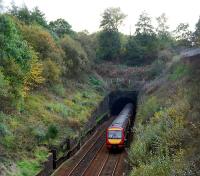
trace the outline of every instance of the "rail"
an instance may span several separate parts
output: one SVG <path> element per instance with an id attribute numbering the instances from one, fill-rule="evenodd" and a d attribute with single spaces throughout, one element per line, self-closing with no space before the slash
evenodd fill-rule
<path id="1" fill-rule="evenodd" d="M 94 159 L 95 157 L 104 145 L 105 143 L 105 131 L 102 131 L 100 135 L 95 141 L 88 149 L 83 156 L 79 161 L 74 167 L 68 175 L 69 176 L 80 176 L 84 175 L 85 172 L 90 165 L 90 164 Z"/>

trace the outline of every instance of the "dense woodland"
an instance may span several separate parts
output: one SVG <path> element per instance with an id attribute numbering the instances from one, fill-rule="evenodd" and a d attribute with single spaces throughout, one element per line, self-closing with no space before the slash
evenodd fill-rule
<path id="1" fill-rule="evenodd" d="M 152 80 L 161 74 L 168 64 L 176 54 L 184 49 L 200 47 L 200 19 L 196 22 L 195 31 L 190 31 L 189 25 L 184 23 L 179 24 L 175 30 L 170 32 L 165 13 L 156 18 L 157 26 L 152 26 L 152 18 L 144 11 L 139 17 L 131 36 L 118 32 L 126 16 L 119 8 L 108 8 L 103 12 L 99 31 L 91 34 L 86 31 L 76 32 L 68 22 L 62 18 L 49 22 L 45 19 L 45 15 L 37 7 L 30 10 L 26 6 L 18 7 L 14 4 L 7 10 L 3 9 L 3 5 L 0 0 L 0 49 L 0 170 L 0 174 L 11 175 L 33 175 L 37 173 L 41 163 L 47 155 L 49 146 L 60 142 L 64 136 L 72 137 L 78 135 L 82 126 L 86 121 L 91 112 L 102 98 L 107 88 L 95 71 L 96 65 L 110 63 L 126 66 L 124 68 L 132 67 L 136 68 L 150 66 L 151 70 L 147 70 L 148 80 Z M 140 125 L 137 131 L 138 139 L 130 151 L 130 159 L 134 167 L 138 168 L 131 175 L 182 175 L 183 172 L 190 176 L 183 168 L 186 164 L 178 163 L 174 173 L 170 172 L 176 159 L 184 162 L 185 153 L 190 156 L 182 147 L 182 143 L 169 143 L 173 140 L 177 141 L 181 138 L 178 132 L 182 130 L 186 120 L 182 120 L 186 111 L 180 111 L 182 105 L 178 105 L 171 110 L 169 104 L 161 103 L 157 95 L 146 95 L 146 100 L 140 104 L 138 123 L 145 124 L 143 118 L 154 116 L 151 121 L 152 126 L 145 127 Z M 155 129 L 162 131 L 163 123 L 156 123 L 160 117 L 165 117 L 170 113 L 168 121 L 175 123 L 173 115 L 178 116 L 177 121 L 181 121 L 181 126 L 177 126 L 170 131 L 166 129 L 168 136 L 150 130 Z M 176 81 L 185 75 L 192 77 L 183 66 L 176 63 L 169 75 L 171 81 Z M 181 98 L 183 92 L 181 91 L 170 101 L 175 103 L 175 99 Z M 151 174 L 152 169 L 159 168 L 157 174 Z M 191 169 L 198 170 L 197 166 L 192 164 Z M 194 95 L 198 95 L 198 90 L 194 87 Z M 151 142 L 156 139 L 157 143 L 151 146 Z M 162 143 L 158 142 L 162 138 L 167 140 Z M 171 138 L 167 138 L 171 134 L 175 135 Z M 147 160 L 143 158 L 149 153 Z M 144 136 L 148 133 L 153 136 Z M 194 80 L 191 85 L 195 85 Z M 160 93 L 163 97 L 167 96 Z M 159 155 L 154 153 L 158 151 Z M 192 149 L 188 152 L 192 153 Z"/>

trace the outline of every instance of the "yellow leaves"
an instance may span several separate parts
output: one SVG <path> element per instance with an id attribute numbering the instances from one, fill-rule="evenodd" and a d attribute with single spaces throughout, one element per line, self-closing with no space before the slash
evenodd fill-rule
<path id="1" fill-rule="evenodd" d="M 157 113 L 156 111 L 152 119 L 155 123 L 156 122 L 158 121 L 162 118 L 163 112 L 163 111 L 158 111 Z"/>
<path id="2" fill-rule="evenodd" d="M 46 82 L 52 85 L 56 83 L 59 83 L 60 81 L 61 70 L 60 66 L 53 61 L 49 59 L 45 60 L 47 61 L 43 61 L 43 63 L 45 66 L 43 73 L 43 74 L 45 78 Z"/>
<path id="3" fill-rule="evenodd" d="M 64 101 L 65 103 L 68 107 L 72 107 L 74 104 L 72 100 L 68 99 L 67 99 Z"/>
<path id="4" fill-rule="evenodd" d="M 35 59 L 31 62 L 31 66 L 30 70 L 25 77 L 24 81 L 24 85 L 23 94 L 25 97 L 29 91 L 33 88 L 34 88 L 43 83 L 44 83 L 45 80 L 42 75 L 43 69 L 43 65 L 40 63 Z"/>

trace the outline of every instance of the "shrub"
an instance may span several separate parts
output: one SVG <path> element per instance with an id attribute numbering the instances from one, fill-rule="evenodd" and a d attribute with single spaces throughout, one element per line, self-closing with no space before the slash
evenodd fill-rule
<path id="1" fill-rule="evenodd" d="M 165 67 L 165 62 L 162 60 L 158 60 L 160 59 L 156 60 L 152 63 L 150 71 L 149 70 L 148 75 L 149 79 L 154 79 L 162 73 Z"/>
<path id="2" fill-rule="evenodd" d="M 28 91 L 34 88 L 43 83 L 44 83 L 45 80 L 43 76 L 42 77 L 43 68 L 44 68 L 42 64 L 37 61 L 39 60 L 35 59 L 31 62 L 30 70 L 26 75 L 24 79 L 24 90 L 25 96 L 28 92 Z"/>
<path id="3" fill-rule="evenodd" d="M 138 110 L 138 119 L 140 122 L 144 122 L 150 119 L 151 115 L 152 117 L 154 113 L 158 110 L 159 110 L 160 106 L 158 101 L 156 97 L 154 96 L 149 97 L 147 100 L 147 97 L 139 107 Z"/>
<path id="4" fill-rule="evenodd" d="M 34 156 L 35 156 L 37 161 L 40 163 L 46 161 L 47 157 L 49 153 L 47 149 L 43 147 L 38 147 L 35 149 Z"/>
<path id="5" fill-rule="evenodd" d="M 9 134 L 10 134 L 10 133 L 7 126 L 6 125 L 1 123 L 0 126 L 0 136 L 5 136 Z"/>
<path id="6" fill-rule="evenodd" d="M 58 130 L 57 126 L 56 126 L 53 124 L 51 124 L 48 128 L 48 130 L 46 136 L 47 139 L 55 139 L 56 138 L 58 134 Z"/>
<path id="7" fill-rule="evenodd" d="M 51 90 L 57 95 L 61 97 L 64 97 L 65 93 L 65 89 L 62 84 L 55 84 L 57 85 L 52 85 L 52 86 Z"/>
<path id="8" fill-rule="evenodd" d="M 9 81 L 5 79 L 5 77 L 0 69 L 0 97 L 4 96 L 3 97 L 9 96 L 8 95 L 9 93 L 8 92 L 10 87 L 9 86 Z"/>
<path id="9" fill-rule="evenodd" d="M 35 73 L 36 69 L 33 69 L 33 63 L 37 57 L 33 50 L 29 47 L 27 43 L 23 38 L 19 32 L 17 23 L 15 19 L 10 17 L 11 16 L 4 15 L 0 15 L 0 55 L 1 59 L 0 62 L 0 66 L 2 66 L 2 71 L 5 76 L 6 74 L 6 80 L 9 80 L 10 88 L 10 95 L 5 104 L 5 108 L 9 103 L 8 107 L 11 106 L 18 110 L 22 110 L 24 95 L 24 88 L 28 90 L 27 82 L 29 82 L 29 88 L 31 82 L 34 83 L 38 81 L 38 79 L 36 79 L 38 75 L 38 73 L 36 77 L 33 77 L 33 73 Z"/>
<path id="10" fill-rule="evenodd" d="M 64 58 L 65 68 L 64 74 L 69 76 L 70 75 L 75 75 L 86 70 L 88 62 L 88 58 L 87 55 L 82 47 L 78 42 L 74 40 L 70 37 L 66 35 L 63 39 L 61 39 L 60 43 L 61 47 L 63 50 L 65 54 Z"/>
<path id="11" fill-rule="evenodd" d="M 6 149 L 7 148 L 9 150 L 13 150 L 15 147 L 16 138 L 11 134 L 7 134 L 9 135 L 5 135 L 4 138 L 1 139 L 0 143 L 4 145 Z"/>
<path id="12" fill-rule="evenodd" d="M 36 139 L 38 143 L 39 143 L 43 142 L 46 138 L 46 132 L 43 126 L 41 127 L 34 127 L 33 132 L 32 130 L 32 134 Z"/>
<path id="13" fill-rule="evenodd" d="M 55 112 L 61 115 L 62 117 L 67 118 L 68 116 L 69 111 L 66 105 L 65 105 L 61 103 L 52 103 L 47 106 L 47 107 L 50 111 Z"/>
<path id="14" fill-rule="evenodd" d="M 160 175 L 165 176 L 170 176 L 172 173 L 172 161 L 168 158 L 162 157 L 164 158 L 157 157 L 159 158 L 153 158 L 151 163 L 146 164 L 142 164 L 139 168 L 133 170 L 131 174 L 129 175 L 132 176 L 162 176 Z"/>
<path id="15" fill-rule="evenodd" d="M 49 59 L 48 59 L 44 61 L 43 60 L 43 65 L 45 65 L 43 72 L 43 75 L 46 81 L 46 83 L 52 86 L 53 85 L 60 82 L 61 70 L 58 64 L 53 61 Z"/>
<path id="16" fill-rule="evenodd" d="M 159 52 L 158 55 L 158 59 L 164 61 L 164 62 L 168 62 L 168 61 L 172 60 L 173 56 L 173 53 L 169 50 L 163 50 Z"/>
<path id="17" fill-rule="evenodd" d="M 17 62 L 20 66 L 22 69 L 27 69 L 29 68 L 29 64 L 28 61 L 31 60 L 32 56 L 32 52 L 28 45 L 27 45 L 26 41 L 24 41 L 18 31 L 14 21 L 13 21 L 11 17 L 4 15 L 0 15 L 0 27 L 1 25 L 0 32 L 0 55 L 1 59 L 6 58 L 11 58 Z"/>
<path id="18" fill-rule="evenodd" d="M 188 74 L 189 70 L 187 66 L 184 64 L 180 64 L 179 62 L 179 65 L 175 65 L 173 70 L 170 76 L 169 75 L 170 80 L 173 80 L 174 81 L 179 79 Z"/>
<path id="19" fill-rule="evenodd" d="M 62 59 L 61 54 L 61 52 L 57 46 L 53 38 L 48 31 L 43 28 L 39 26 L 34 25 L 30 26 L 22 25 L 21 28 L 22 33 L 24 38 L 33 48 L 39 55 L 39 59 L 46 60 L 44 59 L 50 58 L 55 61 L 58 62 Z"/>
<path id="20" fill-rule="evenodd" d="M 38 170 L 39 172 L 40 167 L 39 163 L 37 161 L 31 160 L 23 160 L 17 163 L 18 168 L 19 166 L 20 172 L 17 176 L 31 176 L 37 174 Z"/>
<path id="21" fill-rule="evenodd" d="M 181 142 L 183 139 L 184 127 L 185 123 L 184 118 L 184 114 L 179 106 L 171 107 L 170 108 L 161 110 L 155 113 L 153 117 L 150 120 L 148 124 L 144 125 L 139 125 L 136 129 L 136 139 L 132 145 L 129 154 L 130 160 L 132 164 L 136 167 L 132 173 L 133 176 L 138 175 L 170 175 L 174 173 L 182 173 L 183 163 L 179 164 L 181 158 L 185 153 L 180 153 L 181 149 Z M 177 164 L 175 168 L 174 164 Z"/>

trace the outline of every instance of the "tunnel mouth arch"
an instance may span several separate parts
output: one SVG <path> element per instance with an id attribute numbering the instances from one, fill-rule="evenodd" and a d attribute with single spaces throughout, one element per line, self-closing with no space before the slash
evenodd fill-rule
<path id="1" fill-rule="evenodd" d="M 111 115 L 113 116 L 117 116 L 122 110 L 126 104 L 131 103 L 134 105 L 135 104 L 133 100 L 131 98 L 125 97 L 121 97 L 119 98 L 115 101 L 111 107 L 110 112 Z"/>

